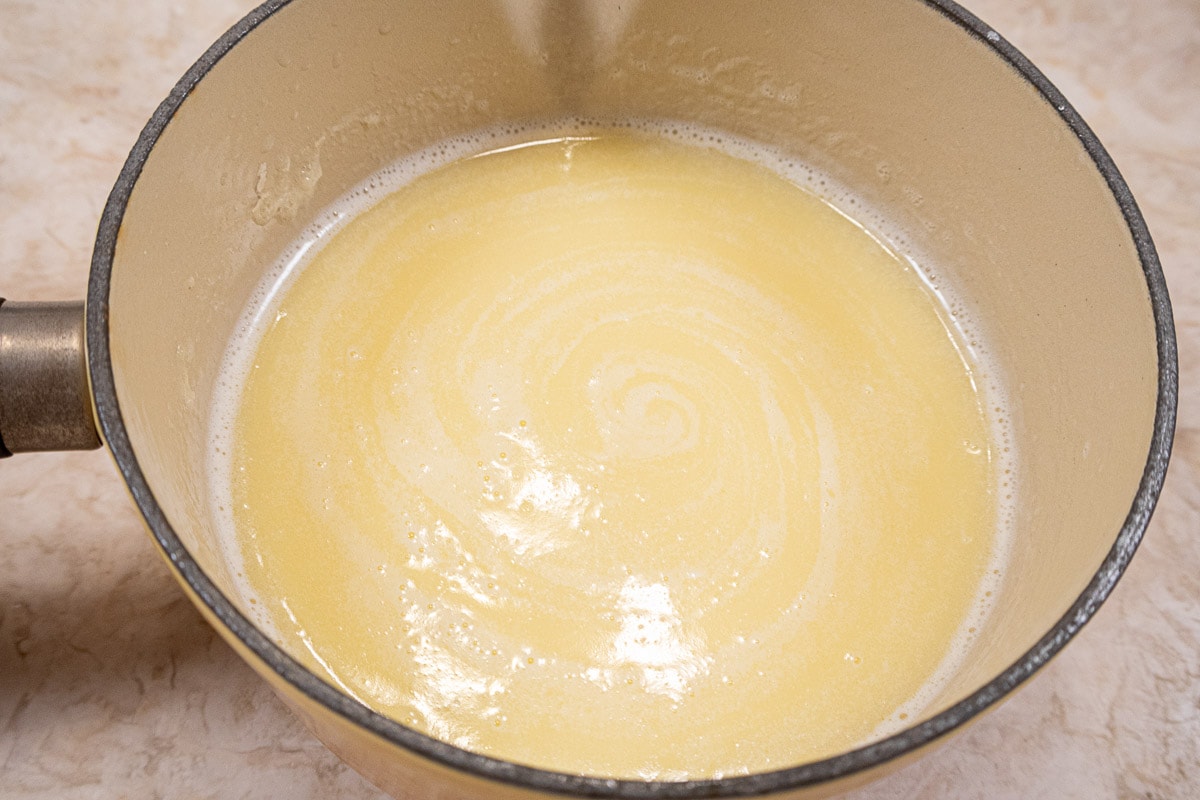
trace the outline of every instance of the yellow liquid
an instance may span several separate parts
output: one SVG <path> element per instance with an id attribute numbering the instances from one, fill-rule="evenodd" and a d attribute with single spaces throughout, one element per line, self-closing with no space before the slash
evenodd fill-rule
<path id="1" fill-rule="evenodd" d="M 700 778 L 782 768 L 858 745 L 918 708 L 962 642 L 997 546 L 992 430 L 943 308 L 911 267 L 848 218 L 771 170 L 719 152 L 629 133 L 550 141 L 465 159 L 423 175 L 350 222 L 307 265 L 267 316 L 231 431 L 232 516 L 249 584 L 283 645 L 331 683 L 402 723 L 476 752 L 551 769 L 612 777 Z"/>

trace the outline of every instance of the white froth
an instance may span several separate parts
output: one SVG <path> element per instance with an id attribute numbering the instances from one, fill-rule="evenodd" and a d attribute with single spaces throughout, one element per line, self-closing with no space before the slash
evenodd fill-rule
<path id="1" fill-rule="evenodd" d="M 992 446 L 987 455 L 997 477 L 996 529 L 993 550 L 972 608 L 959 627 L 948 653 L 923 687 L 875 729 L 868 740 L 879 739 L 918 722 L 965 661 L 997 598 L 1013 541 L 1017 489 L 1015 482 L 1017 456 L 1011 430 L 1008 394 L 1002 382 L 1002 374 L 966 301 L 948 286 L 908 232 L 896 226 L 886 214 L 866 203 L 846 186 L 780 150 L 691 123 L 642 120 L 611 121 L 577 118 L 544 123 L 505 125 L 449 139 L 415 153 L 374 174 L 316 216 L 264 275 L 250 298 L 228 344 L 213 399 L 207 464 L 211 511 L 226 562 L 235 570 L 237 589 L 252 621 L 279 642 L 278 630 L 244 576 L 243 557 L 235 532 L 232 509 L 232 439 L 240 400 L 268 320 L 274 320 L 284 293 L 321 248 L 351 220 L 420 176 L 458 160 L 499 150 L 570 138 L 590 138 L 615 129 L 639 132 L 682 144 L 715 149 L 733 157 L 761 165 L 825 201 L 907 264 L 937 299 L 947 333 L 958 350 L 992 428 Z"/>

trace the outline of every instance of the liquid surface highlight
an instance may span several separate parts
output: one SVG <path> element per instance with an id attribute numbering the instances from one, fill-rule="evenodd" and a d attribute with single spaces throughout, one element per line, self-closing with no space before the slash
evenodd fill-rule
<path id="1" fill-rule="evenodd" d="M 230 489 L 218 515 L 235 530 L 247 583 L 283 646 L 316 672 L 382 714 L 465 748 L 536 767 L 610 777 L 705 778 L 782 768 L 849 749 L 916 714 L 959 651 L 999 552 L 995 430 L 949 314 L 914 267 L 833 207 L 756 162 L 643 134 L 613 131 L 544 141 L 463 159 L 421 175 L 346 224 L 261 308 L 242 348 L 251 355 L 228 406 L 222 471 Z"/>

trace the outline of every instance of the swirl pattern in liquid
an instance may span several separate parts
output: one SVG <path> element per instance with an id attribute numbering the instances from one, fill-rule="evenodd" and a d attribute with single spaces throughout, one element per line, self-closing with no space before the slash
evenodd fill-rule
<path id="1" fill-rule="evenodd" d="M 232 436 L 230 506 L 249 582 L 287 649 L 368 706 L 441 739 L 501 758 L 563 771 L 618 777 L 696 778 L 781 768 L 860 744 L 922 692 L 956 648 L 997 548 L 992 428 L 947 314 L 910 264 L 829 205 L 761 166 L 719 152 L 628 133 L 551 140 L 465 159 L 423 175 L 350 222 L 310 261 L 268 313 L 240 399 Z"/>

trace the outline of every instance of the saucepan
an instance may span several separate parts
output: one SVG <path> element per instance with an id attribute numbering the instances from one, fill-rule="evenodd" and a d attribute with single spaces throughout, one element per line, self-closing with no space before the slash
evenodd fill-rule
<path id="1" fill-rule="evenodd" d="M 987 25 L 947 0 L 747 0 L 573 0 L 271 0 L 248 15 L 209 49 L 160 105 L 133 148 L 102 212 L 85 304 L 0 304 L 0 434 L 5 452 L 107 446 L 168 566 L 212 625 L 339 756 L 396 797 L 481 798 L 563 796 L 628 798 L 828 795 L 871 780 L 921 754 L 995 705 L 1055 655 L 1107 598 L 1143 536 L 1167 469 L 1177 396 L 1175 341 L 1167 290 L 1147 228 L 1115 165 L 1077 113 L 1035 67 Z M 251 622 L 210 517 L 205 432 L 224 349 L 261 275 L 329 203 L 396 159 L 456 135 L 496 126 L 565 118 L 680 120 L 718 129 L 785 151 L 853 188 L 938 262 L 986 329 L 992 356 L 1012 393 L 1011 431 L 1018 450 L 1013 552 L 979 642 L 927 712 L 898 733 L 830 758 L 747 776 L 680 782 L 619 780 L 538 769 L 468 752 L 378 715 L 313 674 Z"/>

